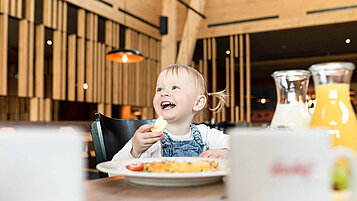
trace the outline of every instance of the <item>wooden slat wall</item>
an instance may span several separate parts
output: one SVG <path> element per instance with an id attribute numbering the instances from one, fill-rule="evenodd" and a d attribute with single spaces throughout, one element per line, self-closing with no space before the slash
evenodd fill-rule
<path id="1" fill-rule="evenodd" d="M 98 37 L 98 12 L 81 8 L 77 8 L 77 33 L 67 33 L 67 26 L 68 6 L 69 0 L 43 0 L 43 24 L 35 23 L 35 0 L 0 0 L 0 7 L 0 67 L 0 95 L 7 95 L 7 81 L 8 21 L 9 15 L 19 19 L 19 24 L 18 89 L 17 93 L 19 97 L 26 97 L 22 99 L 16 97 L 12 100 L 8 99 L 0 105 L 0 120 L 4 119 L 40 121 L 49 121 L 58 119 L 59 105 L 55 100 L 94 103 L 98 104 L 97 111 L 112 116 L 112 104 L 121 105 L 125 104 L 142 108 L 143 117 L 153 118 L 152 102 L 157 76 L 161 69 L 161 43 L 155 34 L 149 36 L 143 33 L 127 27 L 126 34 L 126 47 L 140 50 L 145 58 L 142 62 L 135 64 L 121 64 L 112 62 L 104 58 L 107 52 L 120 47 L 120 23 L 111 19 L 105 19 L 105 42 L 99 42 Z M 45 56 L 46 40 L 45 31 L 50 30 L 53 34 L 52 48 L 53 57 L 48 60 Z M 53 68 L 50 70 L 52 78 L 51 89 L 46 88 L 46 74 L 48 65 Z M 50 96 L 45 98 L 45 89 L 51 92 Z M 85 91 L 83 87 L 84 82 L 90 87 Z M 49 60 L 52 64 L 46 64 Z"/>

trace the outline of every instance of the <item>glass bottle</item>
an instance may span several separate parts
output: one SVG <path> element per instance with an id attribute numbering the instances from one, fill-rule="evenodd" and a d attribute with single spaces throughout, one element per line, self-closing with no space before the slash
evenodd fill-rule
<path id="1" fill-rule="evenodd" d="M 355 67 L 353 63 L 347 62 L 335 62 L 331 63 L 324 63 L 312 65 L 309 69 L 312 74 L 315 87 L 316 99 L 316 107 L 310 123 L 311 127 L 323 127 L 328 129 L 328 133 L 332 135 L 332 141 L 334 146 L 340 145 L 352 148 L 357 154 L 357 124 L 356 115 L 353 109 L 349 96 L 350 83 L 353 71 Z"/>
<path id="2" fill-rule="evenodd" d="M 277 103 L 273 118 L 270 127 L 275 128 L 283 127 L 291 129 L 300 128 L 308 128 L 310 120 L 310 115 L 308 111 L 308 105 L 306 101 L 306 97 L 310 75 L 311 75 L 309 71 L 305 70 L 286 70 L 282 71 L 275 71 L 272 75 L 275 81 L 276 88 L 277 94 Z"/>

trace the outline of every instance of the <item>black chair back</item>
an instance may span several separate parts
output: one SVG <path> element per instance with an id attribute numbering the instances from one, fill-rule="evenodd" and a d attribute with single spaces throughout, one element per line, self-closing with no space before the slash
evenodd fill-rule
<path id="1" fill-rule="evenodd" d="M 112 118 L 103 115 L 99 113 L 95 113 L 95 121 L 91 125 L 91 131 L 96 157 L 97 164 L 106 161 L 110 161 L 117 152 L 124 147 L 124 146 L 131 138 L 139 127 L 144 124 L 154 123 L 155 121 L 154 119 L 146 120 L 127 120 Z M 106 174 L 100 173 L 100 177 L 106 177 Z"/>

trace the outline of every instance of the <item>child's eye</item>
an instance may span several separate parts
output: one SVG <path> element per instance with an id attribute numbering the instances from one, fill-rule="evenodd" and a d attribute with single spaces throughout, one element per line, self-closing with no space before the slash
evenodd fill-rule
<path id="1" fill-rule="evenodd" d="M 158 92 L 162 91 L 162 88 L 158 88 L 157 87 L 156 92 Z"/>
<path id="2" fill-rule="evenodd" d="M 172 86 L 172 90 L 175 90 L 180 88 L 177 86 Z"/>

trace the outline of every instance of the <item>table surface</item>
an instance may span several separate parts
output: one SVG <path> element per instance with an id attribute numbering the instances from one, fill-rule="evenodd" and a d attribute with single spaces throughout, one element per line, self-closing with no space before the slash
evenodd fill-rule
<path id="1" fill-rule="evenodd" d="M 107 178 L 95 180 L 90 180 L 86 182 L 86 191 L 87 201 L 116 201 L 120 200 L 131 201 L 178 201 L 201 201 L 216 201 L 227 200 L 226 191 L 225 185 L 223 181 L 216 183 L 207 185 L 186 187 L 162 187 L 148 186 L 136 184 L 132 183 L 128 181 L 122 176 L 116 176 Z"/>

